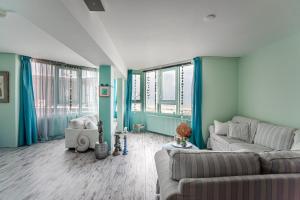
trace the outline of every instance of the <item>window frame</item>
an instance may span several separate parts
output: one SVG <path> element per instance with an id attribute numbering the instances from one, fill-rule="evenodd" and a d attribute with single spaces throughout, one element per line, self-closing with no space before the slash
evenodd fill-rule
<path id="1" fill-rule="evenodd" d="M 161 115 L 166 116 L 174 116 L 178 117 L 180 116 L 187 117 L 191 117 L 191 115 L 181 114 L 180 109 L 181 111 L 181 106 L 180 97 L 181 93 L 180 84 L 180 68 L 183 67 L 187 66 L 187 64 L 179 64 L 181 65 L 173 66 L 168 68 L 160 69 L 154 69 L 151 71 L 156 71 L 158 76 L 157 85 L 157 99 L 155 103 L 156 105 L 156 111 L 154 112 L 150 112 L 146 110 L 147 102 L 146 96 L 146 92 L 144 93 L 143 98 L 144 99 L 142 102 L 144 105 L 143 110 L 144 108 L 144 112 L 148 113 Z M 174 70 L 175 72 L 175 100 L 163 100 L 162 97 L 162 92 L 163 88 L 162 81 L 162 76 L 163 72 L 167 71 L 171 71 Z M 163 113 L 161 110 L 161 105 L 176 105 L 176 110 L 175 114 L 167 113 Z M 143 72 L 143 83 L 142 81 L 144 91 L 146 91 L 146 73 L 148 72 Z"/>
<path id="2" fill-rule="evenodd" d="M 54 68 L 54 106 L 53 104 L 54 113 L 58 111 L 58 107 L 64 104 L 59 104 L 61 103 L 59 98 L 60 86 L 60 78 L 59 76 L 60 70 L 66 70 L 66 69 L 77 72 L 76 73 L 77 84 L 78 101 L 77 99 L 78 105 L 78 112 L 77 112 L 70 110 L 69 113 L 71 114 L 75 113 L 84 114 L 92 113 L 90 112 L 83 112 L 82 109 L 82 89 L 83 91 L 82 84 L 82 71 L 92 71 L 96 73 L 97 73 L 97 79 L 99 80 L 98 70 L 96 69 L 91 68 L 87 67 L 71 65 L 63 63 L 61 63 L 53 61 L 34 59 L 32 59 L 31 62 L 39 63 L 40 65 L 43 64 L 52 65 Z M 98 86 L 98 82 L 97 80 L 97 84 Z M 98 105 L 98 100 L 97 103 Z"/>
<path id="3" fill-rule="evenodd" d="M 179 97 L 178 95 L 180 94 L 178 90 L 179 88 L 179 70 L 178 66 L 174 67 L 173 67 L 162 69 L 159 70 L 158 90 L 158 107 L 159 113 L 164 114 L 174 115 L 174 114 L 167 113 L 163 113 L 161 109 L 161 106 L 164 105 L 176 105 L 176 108 L 175 115 L 177 115 L 179 114 Z M 175 73 L 175 99 L 173 100 L 166 100 L 162 99 L 163 89 L 163 72 L 174 71 Z"/>
<path id="4" fill-rule="evenodd" d="M 143 77 L 141 72 L 134 71 L 132 75 L 132 87 L 133 87 L 133 76 L 138 75 L 139 75 L 140 79 L 140 83 L 139 88 L 140 86 L 139 90 L 140 88 L 140 100 L 133 100 L 133 94 L 131 98 L 132 102 L 132 106 L 134 104 L 140 104 L 140 110 L 138 111 L 133 111 L 132 109 L 132 112 L 143 112 L 144 110 L 144 97 L 142 84 L 145 85 L 144 83 L 144 79 L 141 77 Z M 133 88 L 132 88 L 132 92 L 133 92 Z"/>
<path id="5" fill-rule="evenodd" d="M 144 101 L 144 111 L 148 113 L 159 113 L 159 103 L 158 105 L 159 97 L 159 89 L 157 89 L 157 95 L 156 93 L 153 95 L 157 96 L 155 98 L 156 102 L 155 100 L 155 111 L 153 112 L 149 111 L 148 112 L 146 108 L 147 106 L 147 96 L 146 98 L 147 93 L 146 90 L 147 92 L 146 77 L 146 73 L 148 72 L 152 72 L 156 73 L 156 77 L 155 81 L 157 85 L 154 86 L 158 88 L 159 80 L 159 70 L 150 70 L 152 71 L 143 72 L 143 91 L 145 91 L 143 96 L 144 100 L 143 103 Z"/>

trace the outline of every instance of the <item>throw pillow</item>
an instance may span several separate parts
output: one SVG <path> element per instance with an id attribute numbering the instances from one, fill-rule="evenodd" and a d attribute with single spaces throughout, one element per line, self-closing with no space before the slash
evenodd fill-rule
<path id="1" fill-rule="evenodd" d="M 235 123 L 229 122 L 229 130 L 228 137 L 242 140 L 248 142 L 249 142 L 250 139 L 249 134 L 249 125 L 246 123 Z"/>
<path id="2" fill-rule="evenodd" d="M 69 128 L 76 129 L 84 129 L 84 123 L 85 123 L 83 119 L 79 118 L 75 119 L 70 120 L 69 124 Z"/>
<path id="3" fill-rule="evenodd" d="M 293 150 L 300 150 L 300 130 L 297 130 L 295 133 L 294 138 L 294 140 L 291 150 L 295 151 Z"/>
<path id="4" fill-rule="evenodd" d="M 97 127 L 95 123 L 89 120 L 86 120 L 85 123 L 85 128 L 88 129 L 97 129 Z"/>
<path id="5" fill-rule="evenodd" d="M 214 120 L 215 132 L 216 135 L 228 135 L 229 129 L 228 122 L 223 123 L 216 120 Z"/>

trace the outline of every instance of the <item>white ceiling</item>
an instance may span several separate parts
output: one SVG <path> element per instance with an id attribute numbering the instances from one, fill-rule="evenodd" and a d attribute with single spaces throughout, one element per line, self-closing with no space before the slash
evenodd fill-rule
<path id="1" fill-rule="evenodd" d="M 67 63 L 91 67 L 96 67 L 94 65 L 67 47 L 63 44 L 52 37 L 45 32 L 34 25 L 29 21 L 22 17 L 13 13 L 9 13 L 6 18 L 0 18 L 0 52 L 16 53 L 18 54 L 31 56 L 35 58 L 54 60 Z"/>
<path id="2" fill-rule="evenodd" d="M 119 73 L 125 75 L 127 67 L 138 69 L 177 62 L 199 56 L 222 56 L 239 57 L 293 32 L 299 31 L 300 25 L 300 0 L 294 0 L 103 0 L 106 7 L 106 12 L 100 13 L 93 13 L 89 12 L 82 0 L 0 0 L 0 8 L 15 11 L 4 18 L 0 18 L 0 52 L 10 52 L 81 65 L 96 66 L 103 64 L 113 64 Z M 206 22 L 202 19 L 211 12 L 217 15 L 216 21 Z"/>
<path id="3" fill-rule="evenodd" d="M 251 51 L 294 31 L 300 27 L 300 0 L 106 0 L 107 7 L 107 11 L 99 15 L 118 50 L 122 56 L 127 66 L 131 68 L 143 68 L 185 60 L 197 56 L 223 56 L 238 57 L 247 54 Z M 212 13 L 217 15 L 216 21 L 206 22 L 202 19 Z"/>

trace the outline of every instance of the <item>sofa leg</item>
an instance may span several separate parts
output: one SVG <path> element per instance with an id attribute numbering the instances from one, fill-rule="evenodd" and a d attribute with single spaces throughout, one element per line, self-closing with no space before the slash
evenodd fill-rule
<path id="1" fill-rule="evenodd" d="M 156 194 L 155 200 L 160 200 L 160 194 Z"/>
<path id="2" fill-rule="evenodd" d="M 160 193 L 160 188 L 158 179 L 157 178 L 156 189 L 156 194 L 159 195 Z"/>

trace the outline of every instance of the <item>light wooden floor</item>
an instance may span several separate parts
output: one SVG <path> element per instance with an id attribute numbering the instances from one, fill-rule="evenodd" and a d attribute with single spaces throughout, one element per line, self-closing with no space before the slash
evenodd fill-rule
<path id="1" fill-rule="evenodd" d="M 64 199 L 70 200 L 85 199 L 107 199 L 118 200 L 127 199 L 131 200 L 138 199 L 154 199 L 155 195 L 155 186 L 157 176 L 154 161 L 154 154 L 157 150 L 161 149 L 161 145 L 172 140 L 172 138 L 160 135 L 149 133 L 144 134 L 129 134 L 128 139 L 128 146 L 129 154 L 126 156 L 109 157 L 104 160 L 96 160 L 93 151 L 85 153 L 75 153 L 74 151 L 66 150 L 64 146 L 64 140 L 58 140 L 26 147 L 14 149 L 0 149 L 0 199 L 7 200 L 38 199 L 49 200 L 53 199 L 57 200 Z"/>

